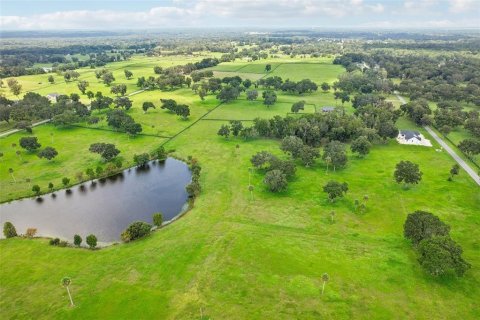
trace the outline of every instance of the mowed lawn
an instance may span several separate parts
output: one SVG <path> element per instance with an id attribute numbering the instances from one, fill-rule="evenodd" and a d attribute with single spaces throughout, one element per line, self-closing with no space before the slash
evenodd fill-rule
<path id="1" fill-rule="evenodd" d="M 451 182 L 446 181 L 454 161 L 444 152 L 436 152 L 437 144 L 431 148 L 399 145 L 395 141 L 375 146 L 364 159 L 350 154 L 347 168 L 328 173 L 322 161 L 307 169 L 298 164 L 296 177 L 290 182 L 287 191 L 277 194 L 267 191 L 262 181 L 264 174 L 258 170 L 249 175 L 251 155 L 266 150 L 286 158 L 279 148 L 280 142 L 272 139 L 255 139 L 248 142 L 238 138 L 226 139 L 218 136 L 217 131 L 224 121 L 209 121 L 208 118 L 235 119 L 252 119 L 257 116 L 269 118 L 277 114 L 284 115 L 299 97 L 279 94 L 279 103 L 267 109 L 261 102 L 240 100 L 217 107 L 212 96 L 201 102 L 188 89 L 168 93 L 146 92 L 132 97 L 135 106 L 129 111 L 139 121 L 150 124 L 151 132 L 169 133 L 192 125 L 164 146 L 180 157 L 194 156 L 202 166 L 201 178 L 202 192 L 191 211 L 174 223 L 144 239 L 95 251 L 49 246 L 46 239 L 9 239 L 0 241 L 0 319 L 200 319 L 201 314 L 213 319 L 477 319 L 480 315 L 478 300 L 480 293 L 480 227 L 480 191 L 464 171 Z M 407 215 L 415 210 L 430 210 L 451 226 L 451 237 L 464 248 L 464 258 L 473 265 L 463 278 L 433 279 L 420 268 L 414 250 L 403 237 L 403 224 Z M 49 125 L 33 129 L 42 144 L 48 145 L 52 129 L 66 159 L 48 170 L 47 161 L 28 157 L 23 167 L 24 176 L 71 172 L 99 164 L 99 157 L 84 150 L 92 142 L 104 137 L 117 144 L 126 160 L 131 161 L 132 153 L 148 151 L 164 139 L 145 135 L 130 139 L 124 134 L 90 129 L 56 129 Z M 192 119 L 186 122 L 158 107 L 144 115 L 140 108 L 142 102 L 180 95 L 196 109 Z M 392 180 L 394 167 L 401 160 L 411 160 L 419 165 L 424 174 L 421 184 L 406 190 Z M 350 184 L 346 198 L 330 203 L 321 188 L 330 179 Z M 331 93 L 317 93 L 299 98 L 318 105 L 335 103 Z M 59 282 L 65 275 L 72 278 L 71 290 L 76 307 L 70 309 L 66 291 Z M 360 213 L 354 210 L 354 199 L 361 200 L 367 194 L 369 198 L 366 212 Z M 2 147 L 8 148 L 24 134 L 16 134 L 0 141 Z M 14 152 L 6 152 L 1 167 L 18 161 Z M 326 272 L 331 276 L 321 296 L 321 275 Z M 7 169 L 1 171 L 1 181 L 10 181 Z M 254 186 L 253 201 L 248 190 L 249 179 Z M 334 223 L 330 219 L 331 210 L 336 212 Z M 212 110 L 203 120 L 200 113 Z M 411 126 L 403 118 L 399 124 Z M 19 196 L 23 191 L 11 189 Z"/>

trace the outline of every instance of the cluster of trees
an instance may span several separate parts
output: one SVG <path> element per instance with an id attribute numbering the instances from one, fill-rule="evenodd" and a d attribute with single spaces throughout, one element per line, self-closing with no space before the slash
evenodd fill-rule
<path id="1" fill-rule="evenodd" d="M 165 109 L 177 115 L 182 117 L 183 119 L 187 119 L 190 115 L 190 109 L 188 105 L 182 104 L 177 104 L 176 100 L 170 99 L 161 99 L 162 104 L 161 109 Z"/>
<path id="2" fill-rule="evenodd" d="M 270 89 L 281 90 L 281 91 L 300 95 L 317 91 L 318 87 L 314 82 L 309 79 L 304 79 L 297 82 L 288 79 L 283 81 L 281 77 L 277 76 L 268 77 L 263 79 L 259 79 L 255 84 L 255 88 L 256 87 L 260 86 L 266 89 Z"/>
<path id="3" fill-rule="evenodd" d="M 117 149 L 114 144 L 104 143 L 94 143 L 90 145 L 89 150 L 90 152 L 100 154 L 100 155 L 105 162 L 110 161 L 114 159 L 120 152 L 121 151 Z"/>
<path id="4" fill-rule="evenodd" d="M 125 110 L 117 109 L 107 111 L 106 116 L 107 124 L 112 127 L 116 129 L 126 133 L 131 136 L 135 136 L 143 131 L 141 124 L 135 122 L 131 116 L 127 114 Z"/>
<path id="5" fill-rule="evenodd" d="M 296 168 L 295 163 L 291 160 L 281 160 L 276 156 L 266 151 L 262 151 L 252 156 L 251 161 L 252 165 L 265 173 L 264 182 L 270 191 L 274 192 L 278 192 L 283 191 L 287 188 L 288 184 L 288 180 L 295 176 Z"/>
<path id="6" fill-rule="evenodd" d="M 450 238 L 450 227 L 433 214 L 429 212 L 421 211 L 415 211 L 407 216 L 404 226 L 404 234 L 405 238 L 411 241 L 419 256 L 418 260 L 421 266 L 432 276 L 439 277 L 454 274 L 452 275 L 463 276 L 466 271 L 472 266 L 462 258 L 462 254 L 463 250 L 455 241 Z"/>
<path id="7" fill-rule="evenodd" d="M 400 78 L 401 82 L 397 85 L 393 86 L 389 83 L 388 87 L 410 96 L 413 99 L 423 98 L 430 101 L 463 101 L 480 106 L 480 63 L 477 59 L 463 55 L 454 55 L 450 56 L 440 55 L 401 55 L 382 52 L 376 52 L 371 54 L 363 53 L 348 53 L 335 59 L 334 63 L 343 65 L 350 71 L 361 68 L 365 70 L 364 74 L 375 72 L 383 74 L 389 78 Z M 369 69 L 364 66 L 373 67 Z"/>
<path id="8" fill-rule="evenodd" d="M 102 81 L 105 85 L 110 86 L 111 83 L 115 81 L 115 77 L 114 77 L 112 72 L 106 69 L 99 69 L 101 70 L 96 70 L 95 73 L 96 78 Z"/>
<path id="9" fill-rule="evenodd" d="M 197 159 L 190 157 L 189 156 L 188 162 L 190 170 L 192 174 L 192 178 L 191 183 L 186 186 L 186 190 L 189 195 L 189 197 L 193 200 L 199 195 L 202 189 L 201 190 L 200 180 L 199 182 L 201 170 L 202 169 Z"/>
<path id="10" fill-rule="evenodd" d="M 20 138 L 19 143 L 20 147 L 21 147 L 31 153 L 36 152 L 41 146 L 41 145 L 38 141 L 37 137 L 31 136 L 33 137 L 24 137 Z M 48 160 L 52 160 L 54 158 L 58 155 L 58 153 L 55 148 L 48 146 L 42 150 L 37 153 L 38 158 L 44 158 Z M 20 156 L 20 152 L 18 150 L 16 155 Z"/>

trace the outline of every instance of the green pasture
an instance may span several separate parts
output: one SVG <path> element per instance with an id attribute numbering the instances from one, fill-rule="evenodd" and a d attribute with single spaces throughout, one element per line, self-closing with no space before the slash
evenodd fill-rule
<path id="1" fill-rule="evenodd" d="M 0 240 L 0 319 L 202 319 L 246 319 L 478 319 L 480 315 L 478 300 L 480 293 L 480 216 L 480 194 L 473 180 L 463 171 L 451 181 L 447 181 L 450 169 L 455 162 L 447 153 L 434 151 L 439 147 L 432 138 L 433 148 L 399 145 L 393 140 L 374 146 L 366 157 L 360 158 L 350 153 L 347 167 L 329 172 L 321 160 L 307 169 L 298 162 L 296 174 L 285 191 L 277 194 L 267 191 L 263 183 L 264 172 L 251 169 L 250 157 L 259 151 L 267 150 L 283 158 L 289 157 L 279 150 L 280 140 L 227 138 L 216 135 L 219 127 L 230 119 L 268 118 L 289 113 L 292 102 L 307 100 L 306 112 L 312 112 L 312 105 L 335 105 L 332 92 L 298 96 L 279 93 L 278 103 L 268 109 L 259 101 L 246 101 L 244 93 L 238 101 L 219 105 L 212 95 L 202 102 L 189 88 L 171 92 L 149 91 L 132 96 L 134 104 L 129 113 L 144 126 L 145 134 L 175 136 L 171 139 L 142 135 L 132 138 L 122 133 L 106 130 L 104 123 L 88 128 L 56 128 L 51 125 L 43 125 L 33 129 L 43 146 L 53 145 L 59 151 L 59 157 L 50 162 L 22 151 L 20 159 L 12 146 L 26 133 L 17 133 L 0 140 L 0 150 L 5 155 L 0 161 L 0 188 L 2 201 L 32 194 L 25 178 L 45 188 L 50 181 L 58 186 L 63 175 L 74 178 L 75 173 L 101 164 L 100 156 L 87 152 L 92 142 L 115 142 L 126 167 L 132 164 L 132 154 L 149 151 L 162 143 L 178 157 L 196 157 L 202 166 L 201 177 L 202 192 L 189 212 L 179 220 L 143 239 L 98 250 L 52 247 L 47 239 L 16 239 Z M 464 257 L 473 267 L 461 278 L 433 279 L 422 270 L 410 243 L 403 238 L 403 224 L 408 213 L 417 210 L 431 211 L 451 226 L 451 237 L 464 248 Z M 343 71 L 326 63 L 293 65 L 281 64 L 272 73 L 294 80 L 306 78 L 331 80 Z M 406 189 L 394 182 L 393 173 L 396 164 L 403 159 L 418 163 L 424 176 L 419 185 Z M 192 118 L 186 121 L 159 108 L 161 98 L 171 98 L 191 106 Z M 321 189 L 328 180 L 346 182 L 350 185 L 346 197 L 331 203 Z M 69 307 L 67 294 L 60 281 L 65 275 L 73 279 L 70 288 L 76 307 Z M 355 199 L 362 200 L 366 194 L 369 198 L 366 212 L 355 211 Z M 400 118 L 398 126 L 419 130 L 427 136 L 425 132 L 406 119 Z M 153 101 L 158 107 L 143 114 L 140 105 L 145 101 Z M 330 277 L 323 296 L 321 276 L 326 272 Z M 138 58 L 145 71 L 153 72 L 151 63 Z M 14 168 L 15 184 L 8 173 L 9 167 Z M 253 200 L 248 190 L 249 182 L 254 186 Z M 330 211 L 335 211 L 335 220 L 331 221 Z M 142 72 L 131 69 L 137 78 Z M 350 104 L 344 106 L 351 113 Z"/>

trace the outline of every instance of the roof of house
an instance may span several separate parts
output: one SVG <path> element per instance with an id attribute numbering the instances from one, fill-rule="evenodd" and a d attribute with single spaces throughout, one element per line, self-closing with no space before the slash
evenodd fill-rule
<path id="1" fill-rule="evenodd" d="M 406 140 L 411 140 L 409 139 L 415 138 L 419 140 L 421 140 L 420 133 L 418 131 L 410 130 L 400 130 L 400 134 L 403 135 Z"/>
<path id="2" fill-rule="evenodd" d="M 322 109 L 323 113 L 324 112 L 334 111 L 335 109 L 335 107 L 331 106 L 323 106 Z"/>
<path id="3" fill-rule="evenodd" d="M 50 93 L 45 96 L 50 97 L 55 97 L 56 98 L 60 96 L 60 94 L 56 93 Z"/>

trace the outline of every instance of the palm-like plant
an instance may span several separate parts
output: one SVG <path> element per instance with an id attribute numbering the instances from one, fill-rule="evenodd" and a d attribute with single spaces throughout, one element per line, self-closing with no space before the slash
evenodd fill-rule
<path id="1" fill-rule="evenodd" d="M 329 275 L 327 273 L 323 273 L 322 276 L 323 285 L 322 286 L 322 295 L 323 295 L 326 282 L 330 281 L 329 280 Z"/>
<path id="2" fill-rule="evenodd" d="M 63 278 L 62 279 L 62 285 L 66 288 L 70 301 L 72 308 L 74 305 L 69 289 L 69 285 L 71 284 L 71 279 L 69 277 L 65 277 Z"/>

